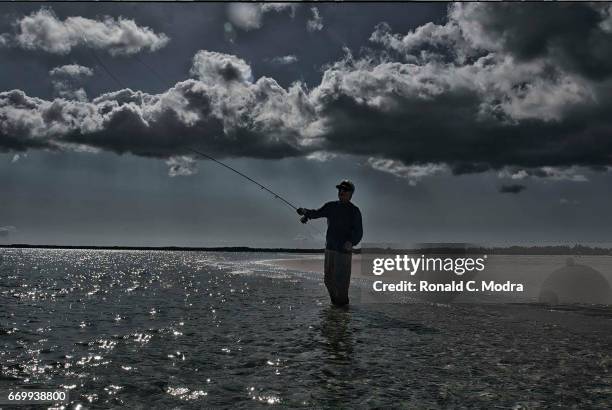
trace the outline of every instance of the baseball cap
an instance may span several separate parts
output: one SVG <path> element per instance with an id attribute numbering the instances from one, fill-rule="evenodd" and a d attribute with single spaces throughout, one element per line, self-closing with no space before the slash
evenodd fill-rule
<path id="1" fill-rule="evenodd" d="M 353 192 L 355 191 L 355 187 L 353 183 L 349 180 L 342 180 L 337 186 L 336 184 L 336 188 L 340 189 L 341 188 L 351 192 Z"/>

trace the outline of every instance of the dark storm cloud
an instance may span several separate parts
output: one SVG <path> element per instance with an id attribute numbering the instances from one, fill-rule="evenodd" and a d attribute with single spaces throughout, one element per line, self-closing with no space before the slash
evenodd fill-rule
<path id="1" fill-rule="evenodd" d="M 0 93 L 0 145 L 3 149 L 22 150 L 29 148 L 62 149 L 89 146 L 119 153 L 129 152 L 140 155 L 166 157 L 188 153 L 186 147 L 202 147 L 215 155 L 269 158 L 278 158 L 297 155 L 304 151 L 300 146 L 301 131 L 308 127 L 309 114 L 304 110 L 306 95 L 299 84 L 287 90 L 278 85 L 273 79 L 264 78 L 252 83 L 250 67 L 242 59 L 224 54 L 204 51 L 196 54 L 191 72 L 198 78 L 180 82 L 166 92 L 155 95 L 127 89 L 101 95 L 90 102 L 61 99 L 50 101 L 28 96 L 18 90 Z"/>
<path id="2" fill-rule="evenodd" d="M 372 158 L 368 163 L 380 170 L 411 179 L 447 168 L 457 175 L 511 167 L 515 176 L 523 170 L 536 177 L 546 166 L 551 176 L 570 166 L 604 167 L 610 165 L 612 152 L 610 109 L 612 105 L 612 68 L 608 61 L 612 53 L 610 5 L 574 4 L 570 5 L 469 3 L 450 5 L 445 24 L 427 23 L 405 34 L 395 34 L 383 23 L 371 34 L 372 48 L 355 57 L 348 52 L 343 59 L 327 66 L 318 85 L 309 90 L 299 82 L 285 88 L 269 77 L 255 78 L 250 64 L 239 56 L 209 51 L 196 52 L 190 72 L 195 78 L 182 81 L 158 95 L 126 89 L 102 95 L 90 101 L 58 99 L 51 101 L 28 96 L 18 90 L 0 93 L 0 149 L 94 147 L 119 153 L 128 152 L 146 156 L 167 157 L 185 155 L 185 147 L 199 147 L 214 155 L 265 158 L 308 155 L 317 152 L 361 155 Z M 246 13 L 245 27 L 256 28 L 261 20 L 249 20 Z M 598 64 L 581 61 L 590 59 Z"/>
<path id="3" fill-rule="evenodd" d="M 528 167 L 584 165 L 589 166 L 610 164 L 612 123 L 609 117 L 612 68 L 603 61 L 597 74 L 579 65 L 577 61 L 587 55 L 605 59 L 612 55 L 609 7 L 587 4 L 553 7 L 543 4 L 512 5 L 470 3 L 450 5 L 446 24 L 428 23 L 404 35 L 394 34 L 387 25 L 379 25 L 370 39 L 389 53 L 378 58 L 372 54 L 361 58 L 348 57 L 326 70 L 321 84 L 314 92 L 326 131 L 326 146 L 332 150 L 389 158 L 407 163 L 437 162 L 449 164 L 455 173 L 472 173 L 512 166 Z M 526 51 L 530 38 L 540 44 L 534 53 Z M 583 57 L 575 57 L 572 50 L 579 43 Z M 520 31 L 521 41 L 508 40 L 517 37 Z M 543 25 L 547 30 L 534 29 Z"/>
<path id="4" fill-rule="evenodd" d="M 504 193 L 517 194 L 521 192 L 526 189 L 526 185 L 516 184 L 511 184 L 507 185 L 502 185 L 499 190 L 500 193 Z"/>
<path id="5" fill-rule="evenodd" d="M 491 52 L 498 52 L 522 62 L 546 60 L 568 71 L 575 71 L 585 76 L 599 79 L 608 77 L 612 69 L 612 56 L 609 52 L 609 44 L 612 39 L 612 5 L 580 4 L 557 4 L 553 7 L 543 4 L 530 4 L 518 6 L 510 4 L 483 5 L 475 4 L 455 4 L 449 8 L 447 24 L 441 25 L 430 23 L 420 27 L 404 36 L 385 33 L 387 29 L 383 24 L 374 36 L 375 40 L 384 43 L 391 48 L 415 59 L 420 56 L 431 60 L 437 53 L 439 58 L 446 54 L 450 54 L 464 63 L 467 57 L 484 56 Z"/>
<path id="6" fill-rule="evenodd" d="M 455 18 L 463 22 L 462 28 L 468 35 L 473 37 L 476 44 L 483 44 L 483 48 L 493 48 L 510 54 L 521 61 L 536 61 L 544 57 L 569 71 L 575 71 L 587 77 L 601 79 L 609 77 L 612 70 L 612 55 L 609 50 L 612 39 L 612 6 L 605 4 L 600 5 L 578 4 L 561 4 L 557 7 L 541 7 L 545 4 L 531 4 L 525 7 L 517 7 L 507 4 L 496 7 L 469 7 L 456 9 Z"/>

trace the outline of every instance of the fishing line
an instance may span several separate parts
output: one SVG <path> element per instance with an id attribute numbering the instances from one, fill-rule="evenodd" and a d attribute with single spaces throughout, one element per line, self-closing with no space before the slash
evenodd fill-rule
<path id="1" fill-rule="evenodd" d="M 272 195 L 273 197 L 282 201 L 284 205 L 289 207 L 293 210 L 297 210 L 299 208 L 279 194 L 260 183 L 238 170 L 220 161 L 209 155 L 194 149 L 190 148 L 185 148 L 188 150 L 212 161 L 230 170 L 249 181 L 255 184 Z M 322 235 L 324 234 L 321 231 L 315 227 L 311 225 L 305 225 L 310 229 L 315 229 L 317 234 Z"/>
<path id="2" fill-rule="evenodd" d="M 285 204 L 291 208 L 297 211 L 298 208 L 293 204 L 284 198 L 279 194 L 273 191 L 262 184 L 256 181 L 243 173 L 228 165 L 216 159 L 211 156 L 190 148 L 186 149 L 199 155 L 211 160 L 224 167 L 234 172 L 258 186 L 274 196 L 276 198 L 280 200 Z"/>
<path id="3" fill-rule="evenodd" d="M 212 161 L 228 169 L 263 189 L 274 197 L 293 210 L 297 211 L 298 207 L 279 194 L 243 173 L 219 160 L 209 155 L 191 148 L 185 148 L 194 153 Z M 88 42 L 81 33 L 81 38 L 87 46 L 94 58 L 107 74 L 110 77 L 123 89 L 127 88 L 121 82 L 108 68 L 102 61 L 92 48 L 90 47 Z M 158 80 L 163 84 L 163 79 L 159 75 L 151 66 L 138 58 L 137 59 L 140 63 L 151 71 Z M 319 235 L 324 236 L 321 230 L 311 225 L 304 224 L 309 229 Z"/>
<path id="4" fill-rule="evenodd" d="M 98 63 L 103 69 L 109 77 L 110 77 L 119 85 L 121 89 L 126 89 L 127 87 L 123 85 L 121 81 L 113 74 L 92 49 L 90 49 L 91 54 L 92 54 Z"/>
<path id="5" fill-rule="evenodd" d="M 99 57 L 95 51 L 93 47 L 91 47 L 87 39 L 83 35 L 83 33 L 78 33 L 86 46 L 85 48 L 88 49 L 91 54 L 96 61 L 98 65 L 102 67 L 102 68 L 111 79 L 117 83 L 121 89 L 127 88 L 122 83 L 108 68 Z"/>
<path id="6" fill-rule="evenodd" d="M 166 82 L 158 72 L 149 64 L 139 57 L 138 58 L 138 54 L 134 54 L 133 56 L 139 63 L 147 68 L 159 82 L 162 87 L 166 87 Z"/>

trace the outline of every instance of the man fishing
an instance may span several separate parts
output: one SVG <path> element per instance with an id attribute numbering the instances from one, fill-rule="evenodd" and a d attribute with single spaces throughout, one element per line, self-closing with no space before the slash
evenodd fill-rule
<path id="1" fill-rule="evenodd" d="M 301 222 L 306 224 L 309 219 L 315 219 L 323 217 L 327 218 L 328 227 L 326 235 L 326 241 L 324 271 L 324 281 L 332 303 L 336 306 L 344 306 L 349 304 L 348 292 L 350 283 L 352 248 L 358 244 L 362 238 L 362 218 L 359 208 L 352 203 L 351 199 L 355 189 L 354 184 L 350 181 L 344 180 L 336 186 L 338 190 L 338 201 L 327 202 L 318 210 L 298 208 L 297 213 L 302 216 Z"/>

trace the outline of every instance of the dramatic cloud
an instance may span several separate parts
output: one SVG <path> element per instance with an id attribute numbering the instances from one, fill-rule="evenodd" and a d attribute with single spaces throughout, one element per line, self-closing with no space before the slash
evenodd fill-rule
<path id="1" fill-rule="evenodd" d="M 552 11 L 543 4 L 526 4 L 519 7 L 507 4 L 461 3 L 450 6 L 447 24 L 439 25 L 429 23 L 403 36 L 391 33 L 388 26 L 380 25 L 371 36 L 372 41 L 384 49 L 380 56 L 371 54 L 358 59 L 350 55 L 326 69 L 320 86 L 313 90 L 312 97 L 325 129 L 325 142 L 328 149 L 401 161 L 405 164 L 442 163 L 450 165 L 455 173 L 479 172 L 511 166 L 527 168 L 608 165 L 611 161 L 612 143 L 609 137 L 612 126 L 610 118 L 612 78 L 605 59 L 612 55 L 612 36 L 600 26 L 604 19 L 600 6 L 585 4 L 560 5 Z M 583 49 L 582 54 L 601 61 L 600 71 L 583 66 L 573 54 L 575 49 Z M 528 41 L 511 42 L 515 32 L 517 36 L 538 35 L 539 52 L 527 52 Z M 579 23 L 575 23 L 576 13 L 583 17 Z M 540 31 L 542 24 L 549 30 Z"/>
<path id="2" fill-rule="evenodd" d="M 67 54 L 75 47 L 82 46 L 105 51 L 113 55 L 127 55 L 134 54 L 144 51 L 155 51 L 165 46 L 170 39 L 163 33 L 158 34 L 148 27 L 138 26 L 134 20 L 120 18 L 105 17 L 101 20 L 94 20 L 81 17 L 69 17 L 62 21 L 49 8 L 41 8 L 40 10 L 22 18 L 15 23 L 16 32 L 12 34 L 5 33 L 0 36 L 0 46 L 13 46 L 31 50 L 40 50 L 55 54 Z"/>
<path id="3" fill-rule="evenodd" d="M 447 170 L 457 174 L 494 170 L 512 180 L 529 177 L 578 181 L 587 180 L 578 169 L 603 169 L 612 164 L 612 66 L 608 60 L 612 57 L 611 17 L 609 4 L 521 4 L 458 3 L 450 6 L 445 24 L 428 23 L 406 34 L 395 34 L 384 23 L 375 28 L 371 38 L 373 47 L 356 57 L 347 51 L 346 57 L 325 67 L 320 83 L 309 90 L 298 82 L 286 88 L 267 76 L 255 80 L 250 64 L 237 56 L 207 51 L 196 53 L 190 73 L 194 78 L 177 83 L 167 91 L 154 95 L 127 89 L 105 94 L 90 101 L 58 99 L 51 101 L 30 97 L 18 89 L 0 93 L 0 150 L 96 148 L 165 158 L 186 155 L 186 147 L 200 147 L 213 155 L 270 158 L 310 155 L 313 159 L 325 158 L 322 152 L 334 155 L 352 154 L 369 158 L 368 166 L 414 182 L 424 176 Z M 262 12 L 266 5 L 245 4 Z"/>
<path id="4" fill-rule="evenodd" d="M 87 67 L 76 64 L 72 64 L 53 68 L 49 73 L 51 77 L 53 86 L 56 92 L 59 97 L 83 101 L 87 101 L 87 96 L 85 90 L 81 87 L 85 79 L 93 75 L 93 70 Z"/>
<path id="5" fill-rule="evenodd" d="M 502 185 L 499 190 L 500 193 L 504 193 L 517 194 L 521 192 L 526 189 L 526 186 L 519 184 L 512 184 L 508 185 Z"/>
<path id="6" fill-rule="evenodd" d="M 295 12 L 295 8 L 299 5 L 292 3 L 232 3 L 228 5 L 228 17 L 231 23 L 241 29 L 246 31 L 261 28 L 263 23 L 263 17 L 266 12 L 279 12 L 289 10 L 292 18 Z"/>
<path id="7" fill-rule="evenodd" d="M 164 157 L 189 154 L 188 147 L 200 148 L 213 155 L 276 158 L 299 155 L 309 151 L 307 135 L 318 135 L 313 111 L 306 92 L 299 83 L 285 90 L 272 79 L 263 77 L 253 82 L 250 68 L 244 60 L 225 54 L 203 51 L 196 54 L 191 71 L 196 78 L 180 82 L 166 92 L 155 95 L 127 89 L 101 95 L 89 102 L 61 99 L 50 101 L 28 96 L 19 89 L 0 93 L 0 149 L 21 151 L 31 148 L 60 149 L 81 149 L 91 147 L 120 153 L 129 152 L 139 155 Z"/>
<path id="8" fill-rule="evenodd" d="M 307 21 L 307 30 L 310 32 L 319 31 L 323 29 L 323 20 L 317 7 L 312 7 L 311 9 L 312 17 L 311 19 Z"/>

